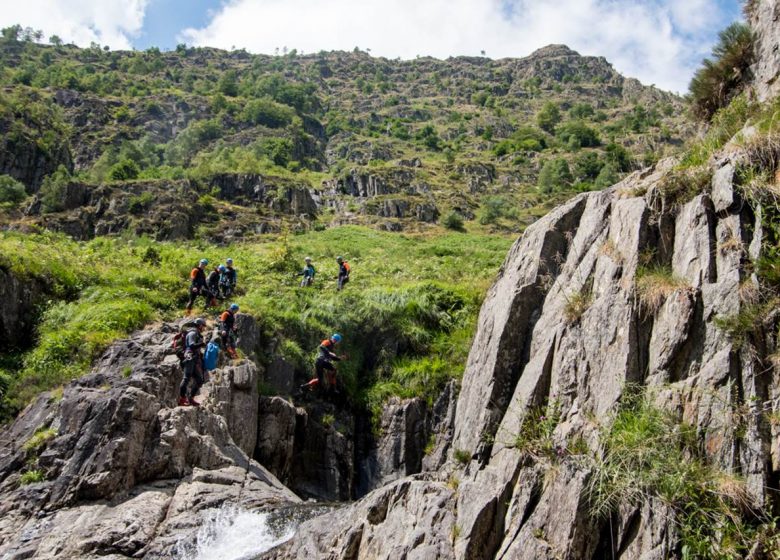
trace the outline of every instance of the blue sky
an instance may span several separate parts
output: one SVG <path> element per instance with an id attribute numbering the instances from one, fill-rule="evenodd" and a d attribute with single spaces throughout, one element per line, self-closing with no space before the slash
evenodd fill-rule
<path id="1" fill-rule="evenodd" d="M 740 17 L 740 0 L 27 0 L 20 2 L 9 3 L 0 10 L 0 25 L 20 24 L 44 30 L 45 36 L 56 34 L 67 41 L 86 46 L 93 41 L 118 49 L 158 47 L 172 50 L 178 43 L 225 48 L 245 48 L 250 52 L 270 54 L 285 47 L 309 53 L 324 50 L 370 49 L 373 55 L 394 57 L 478 55 L 483 50 L 492 58 L 525 56 L 548 43 L 563 43 L 585 55 L 605 56 L 621 73 L 668 90 L 684 92 L 692 74 L 715 41 L 719 30 Z"/>

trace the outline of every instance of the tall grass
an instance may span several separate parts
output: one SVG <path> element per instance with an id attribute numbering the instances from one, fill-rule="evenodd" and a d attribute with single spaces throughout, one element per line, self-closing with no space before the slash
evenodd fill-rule
<path id="1" fill-rule="evenodd" d="M 742 558 L 753 548 L 761 557 L 772 558 L 777 551 L 777 535 L 772 533 L 772 521 L 761 517 L 750 509 L 750 503 L 744 481 L 734 474 L 721 471 L 709 465 L 699 453 L 695 429 L 655 406 L 644 395 L 636 394 L 625 399 L 613 422 L 602 434 L 603 454 L 596 460 L 587 488 L 591 513 L 598 518 L 608 517 L 624 504 L 638 505 L 646 500 L 656 496 L 673 510 L 681 539 L 679 546 L 683 558 L 708 558 L 715 559 Z"/>
<path id="2" fill-rule="evenodd" d="M 152 321 L 179 315 L 186 299 L 189 269 L 203 256 L 215 264 L 232 256 L 239 271 L 239 305 L 257 318 L 267 338 L 282 341 L 278 350 L 304 372 L 308 371 L 320 340 L 336 330 L 345 336 L 344 350 L 351 355 L 338 369 L 351 397 L 376 406 L 392 395 L 432 398 L 448 379 L 460 376 L 481 301 L 511 242 L 510 238 L 457 233 L 427 236 L 397 235 L 355 226 L 298 235 L 270 237 L 263 242 L 218 247 L 196 242 L 173 244 L 135 238 L 102 238 L 81 244 L 61 236 L 0 233 L 0 265 L 19 276 L 43 279 L 50 287 L 51 302 L 42 313 L 33 347 L 20 358 L 20 367 L 6 367 L 0 373 L 0 391 L 7 409 L 17 410 L 39 392 L 62 384 L 84 373 L 111 342 Z M 304 256 L 312 256 L 318 272 L 312 288 L 299 289 L 296 273 L 302 266 Z M 341 293 L 335 289 L 337 255 L 343 255 L 352 265 L 352 280 Z"/>

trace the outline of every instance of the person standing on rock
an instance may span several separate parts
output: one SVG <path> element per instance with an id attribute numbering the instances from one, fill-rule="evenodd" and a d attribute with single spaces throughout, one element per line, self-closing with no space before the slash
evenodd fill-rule
<path id="1" fill-rule="evenodd" d="M 204 379 L 203 359 L 202 354 L 203 350 L 206 345 L 204 340 L 202 334 L 206 327 L 206 322 L 203 318 L 199 318 L 194 321 L 194 327 L 187 334 L 185 340 L 184 360 L 182 361 L 183 377 L 180 387 L 178 405 L 181 406 L 199 406 L 199 403 L 193 399 L 198 393 L 203 383 Z"/>
<path id="2" fill-rule="evenodd" d="M 313 281 L 316 271 L 312 263 L 312 258 L 307 256 L 304 260 L 305 260 L 305 265 L 301 273 L 297 274 L 303 277 L 300 286 L 303 287 L 307 287 L 312 285 Z"/>
<path id="3" fill-rule="evenodd" d="M 350 269 L 350 265 L 340 255 L 336 259 L 339 267 L 339 271 L 337 279 L 337 290 L 340 291 L 342 290 L 345 284 L 349 282 Z"/>
<path id="4" fill-rule="evenodd" d="M 211 300 L 211 295 L 208 290 L 207 284 L 207 280 L 205 272 L 205 268 L 208 264 L 208 259 L 201 259 L 197 267 L 193 268 L 190 274 L 191 283 L 188 303 L 186 307 L 186 314 L 189 314 L 196 299 L 199 295 L 203 295 L 206 300 L 206 304 L 207 308 Z"/>
<path id="5" fill-rule="evenodd" d="M 315 369 L 316 377 L 304 384 L 299 388 L 303 389 L 318 386 L 320 391 L 327 395 L 335 391 L 336 379 L 336 368 L 332 362 L 345 359 L 346 355 L 338 355 L 334 353 L 335 347 L 342 341 L 342 336 L 338 333 L 334 333 L 330 338 L 323 340 L 318 348 L 318 355 L 315 364 Z M 327 373 L 327 379 L 324 378 Z"/>
<path id="6" fill-rule="evenodd" d="M 239 309 L 239 304 L 232 303 L 227 310 L 222 313 L 219 320 L 219 332 L 223 347 L 229 356 L 233 359 L 238 359 L 236 348 L 237 337 L 236 334 L 235 315 Z"/>

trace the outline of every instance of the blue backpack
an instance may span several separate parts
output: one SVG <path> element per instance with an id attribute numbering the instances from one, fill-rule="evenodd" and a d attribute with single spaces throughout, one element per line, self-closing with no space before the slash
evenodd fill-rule
<path id="1" fill-rule="evenodd" d="M 219 346 L 213 342 L 209 342 L 206 349 L 203 360 L 205 370 L 210 371 L 216 369 L 218 360 L 219 352 Z"/>

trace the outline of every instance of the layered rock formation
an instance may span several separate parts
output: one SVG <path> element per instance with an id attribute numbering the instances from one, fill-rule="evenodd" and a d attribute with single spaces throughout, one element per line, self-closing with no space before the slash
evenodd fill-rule
<path id="1" fill-rule="evenodd" d="M 250 457 L 256 442 L 257 370 L 250 361 L 217 369 L 203 393 L 203 407 L 175 407 L 181 372 L 175 357 L 166 354 L 176 325 L 166 325 L 151 331 L 143 331 L 112 346 L 90 374 L 69 385 L 61 394 L 42 394 L 2 434 L 0 446 L 0 554 L 4 558 L 125 557 L 170 558 L 175 547 L 184 551 L 206 519 L 225 503 L 263 511 L 300 502 L 298 498 Z M 24 484 L 32 472 L 42 481 Z"/>
<path id="2" fill-rule="evenodd" d="M 743 475 L 747 498 L 755 509 L 765 508 L 780 476 L 777 429 L 760 410 L 776 407 L 780 382 L 762 361 L 775 342 L 772 334 L 758 347 L 736 345 L 715 323 L 715 318 L 734 315 L 743 305 L 740 295 L 755 281 L 744 264 L 761 247 L 761 223 L 733 189 L 735 161 L 728 157 L 714 163 L 712 188 L 676 208 L 660 204 L 672 161 L 633 175 L 610 190 L 578 196 L 529 228 L 512 249 L 484 303 L 455 412 L 450 457 L 457 459 L 440 471 L 403 480 L 372 493 L 347 510 L 304 525 L 298 536 L 266 557 L 295 559 L 304 555 L 333 558 L 593 558 L 602 556 L 630 559 L 665 558 L 679 554 L 679 543 L 669 507 L 652 498 L 637 506 L 625 504 L 606 520 L 590 514 L 586 489 L 592 466 L 566 451 L 578 437 L 598 453 L 601 426 L 606 425 L 629 384 L 644 385 L 658 404 L 696 428 L 702 453 L 722 470 Z M 556 462 L 535 460 L 515 445 L 525 422 L 536 422 L 531 411 L 553 403 L 561 412 L 551 437 L 559 456 Z M 636 287 L 638 274 L 651 265 L 666 269 L 678 282 L 654 311 L 642 305 Z M 737 411 L 745 407 L 752 411 L 738 420 Z M 430 507 L 436 509 L 435 523 L 426 515 Z"/>
<path id="3" fill-rule="evenodd" d="M 763 101 L 770 99 L 780 93 L 780 51 L 780 4 L 775 0 L 754 0 L 748 3 L 747 11 L 751 26 L 756 34 L 756 55 L 757 61 L 754 67 L 754 85 L 758 98 Z"/>

